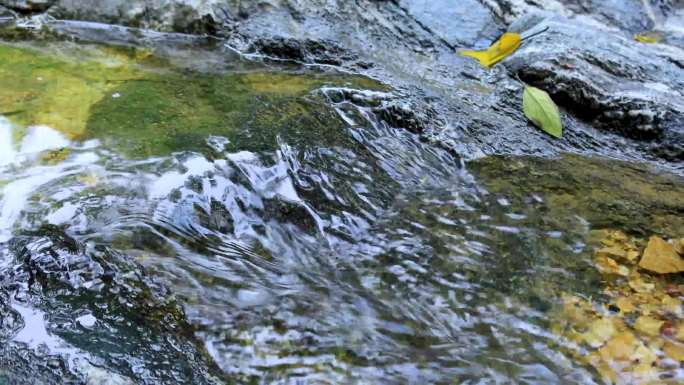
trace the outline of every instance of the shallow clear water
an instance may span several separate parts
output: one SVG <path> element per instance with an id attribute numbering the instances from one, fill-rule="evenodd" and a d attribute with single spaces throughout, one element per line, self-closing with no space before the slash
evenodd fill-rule
<path id="1" fill-rule="evenodd" d="M 334 117 L 311 132 L 308 126 L 289 125 L 287 131 L 249 135 L 249 124 L 239 135 L 207 136 L 204 148 L 134 157 L 108 145 L 107 136 L 84 141 L 71 139 L 48 127 L 20 127 L 0 118 L 0 269 L 8 271 L 22 263 L 10 240 L 29 230 L 43 231 L 45 223 L 59 227 L 85 250 L 103 250 L 135 261 L 173 293 L 197 339 L 219 368 L 217 376 L 230 382 L 273 384 L 414 384 L 423 383 L 496 384 L 600 383 L 592 370 L 572 361 L 564 341 L 549 331 L 549 314 L 565 291 L 591 296 L 601 291 L 600 277 L 590 263 L 591 247 L 586 244 L 593 229 L 610 226 L 613 209 L 584 216 L 596 201 L 579 208 L 562 207 L 544 190 L 537 190 L 517 180 L 488 176 L 487 170 L 516 162 L 526 165 L 537 161 L 522 158 L 470 164 L 403 129 L 390 127 L 369 108 L 335 97 L 341 89 L 322 86 L 303 97 L 317 100 Z M 34 350 L 39 346 L 48 353 L 72 357 L 72 370 L 83 370 L 84 361 L 112 374 L 119 383 L 175 383 L 156 374 L 154 365 L 167 365 L 136 356 L 149 337 L 137 337 L 139 327 L 126 311 L 106 321 L 80 302 L 90 298 L 62 289 L 54 301 L 68 303 L 68 310 L 34 309 L 30 299 L 14 296 L 8 303 L 24 321 L 8 339 Z M 649 197 L 635 196 L 634 217 L 646 210 L 668 211 L 663 203 L 649 205 Z M 98 285 L 76 274 L 69 276 L 71 288 Z M 45 161 L 46 152 L 69 148 L 64 160 Z M 637 224 L 619 223 L 626 231 L 645 231 Z M 165 353 L 173 348 L 159 342 L 152 350 Z M 665 231 L 682 231 L 677 221 Z M 595 165 L 596 160 L 573 160 L 580 164 Z M 681 189 L 681 179 L 672 176 L 673 185 Z M 594 217 L 607 218 L 599 224 L 591 223 Z M 20 129 L 26 132 L 20 140 L 14 132 Z M 76 273 L 89 270 L 79 264 Z M 665 183 L 654 176 L 653 185 Z"/>

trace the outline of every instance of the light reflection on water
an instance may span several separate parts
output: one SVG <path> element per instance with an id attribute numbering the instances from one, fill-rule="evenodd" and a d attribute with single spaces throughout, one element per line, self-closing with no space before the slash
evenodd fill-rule
<path id="1" fill-rule="evenodd" d="M 93 142 L 84 145 L 68 143 L 50 131 L 27 135 L 17 151 L 7 121 L 0 121 L 0 179 L 5 182 L 0 203 L 0 241 L 8 241 L 15 228 L 30 229 L 46 222 L 65 227 L 80 243 L 110 247 L 131 256 L 156 275 L 178 296 L 202 343 L 221 369 L 239 382 L 279 384 L 310 383 L 374 384 L 379 383 L 525 383 L 593 383 L 593 375 L 561 354 L 561 341 L 549 332 L 547 313 L 560 290 L 591 292 L 592 275 L 588 271 L 584 242 L 591 225 L 574 214 L 548 219 L 543 198 L 533 194 L 517 197 L 495 196 L 481 187 L 456 156 L 427 143 L 405 130 L 390 128 L 368 109 L 345 102 L 329 102 L 347 124 L 347 142 L 329 142 L 323 132 L 319 142 L 293 148 L 281 139 L 273 151 L 228 153 L 223 149 L 229 138 L 209 137 L 206 153 L 183 152 L 144 160 L 127 160 Z M 28 321 L 14 341 L 53 340 L 49 328 Z M 72 152 L 62 163 L 46 166 L 33 152 L 69 146 Z"/>

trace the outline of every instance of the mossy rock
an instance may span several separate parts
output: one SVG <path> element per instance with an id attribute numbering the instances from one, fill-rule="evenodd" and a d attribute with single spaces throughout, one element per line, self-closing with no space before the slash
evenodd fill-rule
<path id="1" fill-rule="evenodd" d="M 529 157 L 498 156 L 490 157 L 471 163 L 470 168 L 490 192 L 503 195 L 523 205 L 526 198 L 535 194 L 545 200 L 546 217 L 564 217 L 568 215 L 577 215 L 588 220 L 593 229 L 617 228 L 642 236 L 657 234 L 674 237 L 684 235 L 684 177 L 652 169 L 648 165 L 601 158 L 594 158 L 567 154 L 556 159 Z"/>
<path id="2" fill-rule="evenodd" d="M 334 145 L 341 140 L 347 140 L 343 134 L 343 124 L 333 109 L 327 105 L 321 96 L 311 92 L 325 86 L 340 86 L 383 90 L 383 85 L 363 77 L 332 74 L 269 72 L 233 73 L 203 73 L 171 68 L 163 58 L 155 57 L 150 50 L 95 46 L 80 46 L 58 43 L 48 45 L 35 44 L 28 47 L 0 43 L 0 75 L 5 79 L 0 94 L 0 112 L 20 127 L 46 125 L 56 129 L 74 140 L 101 139 L 107 146 L 128 157 L 138 158 L 168 154 L 175 151 L 200 151 L 206 148 L 206 139 L 213 134 L 230 138 L 229 150 L 275 150 L 279 137 L 291 144 L 311 144 Z M 18 141 L 23 132 L 17 129 Z"/>
<path id="3" fill-rule="evenodd" d="M 290 144 L 334 144 L 347 139 L 343 132 L 344 124 L 332 109 L 324 103 L 322 98 L 312 94 L 315 89 L 328 85 L 353 85 L 356 80 L 343 76 L 326 76 L 307 74 L 265 73 L 229 74 L 172 73 L 150 77 L 143 80 L 127 82 L 113 89 L 119 98 L 105 98 L 93 106 L 87 128 L 86 138 L 102 138 L 111 146 L 131 157 L 145 157 L 185 150 L 200 151 L 206 148 L 206 139 L 212 135 L 225 136 L 231 141 L 227 149 L 258 151 L 276 149 L 278 136 Z"/>
<path id="4" fill-rule="evenodd" d="M 61 131 L 71 138 L 76 138 L 84 133 L 90 107 L 101 99 L 119 82 L 142 77 L 142 72 L 134 67 L 138 59 L 119 54 L 112 50 L 86 53 L 82 50 L 72 49 L 69 57 L 61 56 L 56 51 L 51 55 L 39 50 L 10 45 L 0 44 L 0 77 L 4 80 L 0 92 L 0 114 L 5 115 L 19 126 L 46 125 Z"/>

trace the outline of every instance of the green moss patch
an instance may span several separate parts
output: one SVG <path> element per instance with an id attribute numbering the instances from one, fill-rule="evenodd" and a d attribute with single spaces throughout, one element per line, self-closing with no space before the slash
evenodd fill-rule
<path id="1" fill-rule="evenodd" d="M 0 43 L 0 112 L 20 127 L 32 125 L 47 125 L 76 140 L 99 138 L 109 147 L 129 157 L 139 158 L 186 150 L 199 151 L 206 148 L 206 140 L 211 134 L 230 138 L 230 150 L 267 150 L 276 148 L 278 136 L 292 144 L 334 144 L 344 139 L 340 118 L 312 90 L 326 86 L 344 86 L 369 89 L 384 89 L 379 83 L 363 77 L 327 74 L 270 72 L 232 73 L 202 73 L 172 68 L 163 58 L 155 57 L 150 50 L 78 45 L 61 42 L 48 43 Z M 20 139 L 22 131 L 18 130 L 16 140 Z"/>
<path id="2" fill-rule="evenodd" d="M 227 74 L 169 73 L 122 84 L 111 91 L 120 97 L 103 99 L 94 106 L 88 124 L 87 137 L 104 138 L 106 143 L 129 156 L 138 157 L 167 154 L 174 151 L 188 150 L 199 151 L 206 148 L 206 139 L 211 135 L 225 136 L 230 140 L 229 149 L 258 151 L 276 149 L 278 136 L 292 144 L 334 143 L 343 139 L 343 126 L 336 114 L 317 97 L 310 92 L 325 85 L 354 85 L 355 79 L 339 76 L 326 76 L 274 73 Z"/>
<path id="3" fill-rule="evenodd" d="M 684 179 L 680 176 L 652 170 L 646 165 L 599 158 L 591 158 L 567 154 L 557 159 L 526 157 L 508 157 L 502 156 L 490 157 L 471 163 L 470 168 L 489 191 L 509 197 L 514 205 L 528 205 L 533 194 L 544 199 L 545 217 L 550 219 L 578 215 L 588 220 L 593 228 L 619 228 L 639 235 L 648 236 L 655 234 L 676 237 L 684 233 Z"/>
<path id="4" fill-rule="evenodd" d="M 0 113 L 6 116 L 20 126 L 37 125 L 48 125 L 75 139 L 84 133 L 91 106 L 100 100 L 119 82 L 142 77 L 142 72 L 134 68 L 135 60 L 125 55 L 118 55 L 113 52 L 98 52 L 98 56 L 86 58 L 51 55 L 36 50 L 0 44 L 0 78 L 2 82 L 0 89 Z"/>

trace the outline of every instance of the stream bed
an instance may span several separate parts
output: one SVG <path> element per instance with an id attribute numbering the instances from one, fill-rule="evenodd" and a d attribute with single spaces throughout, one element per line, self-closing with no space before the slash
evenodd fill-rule
<path id="1" fill-rule="evenodd" d="M 594 368 L 573 358 L 573 345 L 552 330 L 553 315 L 567 293 L 584 298 L 600 297 L 606 283 L 591 261 L 601 229 L 616 229 L 643 239 L 653 234 L 674 238 L 684 236 L 684 178 L 647 164 L 565 154 L 556 157 L 490 156 L 473 160 L 426 142 L 409 130 L 392 126 L 382 115 L 383 101 L 393 98 L 393 89 L 377 81 L 328 69 L 259 64 L 191 50 L 164 55 L 152 49 L 114 47 L 64 41 L 0 41 L 0 384 L 294 384 L 584 384 L 603 383 Z"/>

